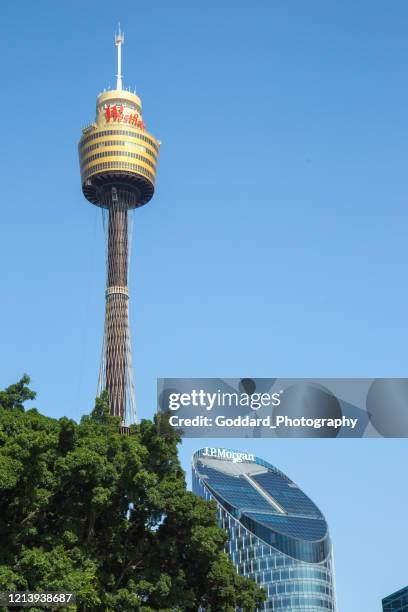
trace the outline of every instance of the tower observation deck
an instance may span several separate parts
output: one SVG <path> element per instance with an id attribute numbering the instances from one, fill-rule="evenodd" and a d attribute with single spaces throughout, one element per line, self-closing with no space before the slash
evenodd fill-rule
<path id="1" fill-rule="evenodd" d="M 160 142 L 147 131 L 142 115 L 142 102 L 136 94 L 122 88 L 122 45 L 124 41 L 123 33 L 119 32 L 115 39 L 118 67 L 116 89 L 105 91 L 97 97 L 95 122 L 83 129 L 79 144 L 79 155 L 82 190 L 85 197 L 91 203 L 104 209 L 107 217 L 107 272 L 104 338 L 98 388 L 98 393 L 107 390 L 111 414 L 120 418 L 123 428 L 136 421 L 136 410 L 134 394 L 128 305 L 129 301 L 128 272 L 130 250 L 129 243 L 129 211 L 147 203 L 153 197 Z"/>

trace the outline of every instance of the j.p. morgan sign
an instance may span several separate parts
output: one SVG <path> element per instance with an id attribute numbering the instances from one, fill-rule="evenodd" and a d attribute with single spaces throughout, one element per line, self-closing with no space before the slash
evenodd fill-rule
<path id="1" fill-rule="evenodd" d="M 234 463 L 249 462 L 255 462 L 255 456 L 249 453 L 239 452 L 234 451 L 221 448 L 210 447 L 206 447 L 203 451 L 202 455 L 209 458 L 220 459 L 231 461 Z"/>

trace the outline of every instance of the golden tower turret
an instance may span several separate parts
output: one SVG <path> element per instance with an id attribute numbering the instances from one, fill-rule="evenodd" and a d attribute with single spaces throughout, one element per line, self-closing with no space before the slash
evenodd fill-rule
<path id="1" fill-rule="evenodd" d="M 159 148 L 160 142 L 147 131 L 142 114 L 142 103 L 137 95 L 122 88 L 121 53 L 124 36 L 120 31 L 115 38 L 118 66 L 116 89 L 103 92 L 97 97 L 95 122 L 83 129 L 79 144 L 79 156 L 83 195 L 92 203 L 107 210 L 108 219 L 107 230 L 107 279 L 105 329 L 98 392 L 107 391 L 112 415 L 120 416 L 123 427 L 135 421 L 136 411 L 134 396 L 128 309 L 128 261 L 129 257 L 128 218 L 129 210 L 146 204 L 153 197 Z"/>

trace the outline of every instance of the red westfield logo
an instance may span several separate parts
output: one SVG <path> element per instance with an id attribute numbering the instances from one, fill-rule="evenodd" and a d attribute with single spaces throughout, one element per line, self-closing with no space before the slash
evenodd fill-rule
<path id="1" fill-rule="evenodd" d="M 132 113 L 124 114 L 124 105 L 114 105 L 112 106 L 107 106 L 105 109 L 105 116 L 107 122 L 113 121 L 127 123 L 131 124 L 142 129 L 145 129 L 145 124 L 142 118 L 136 113 Z"/>

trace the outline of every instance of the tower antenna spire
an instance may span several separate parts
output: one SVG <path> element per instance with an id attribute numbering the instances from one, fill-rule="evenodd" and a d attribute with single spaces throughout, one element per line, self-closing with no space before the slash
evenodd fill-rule
<path id="1" fill-rule="evenodd" d="M 120 24 L 119 22 L 118 30 L 118 34 L 115 35 L 115 45 L 117 48 L 117 85 L 116 90 L 123 90 L 122 77 L 122 58 L 121 47 L 124 42 L 124 34 L 120 28 Z"/>

